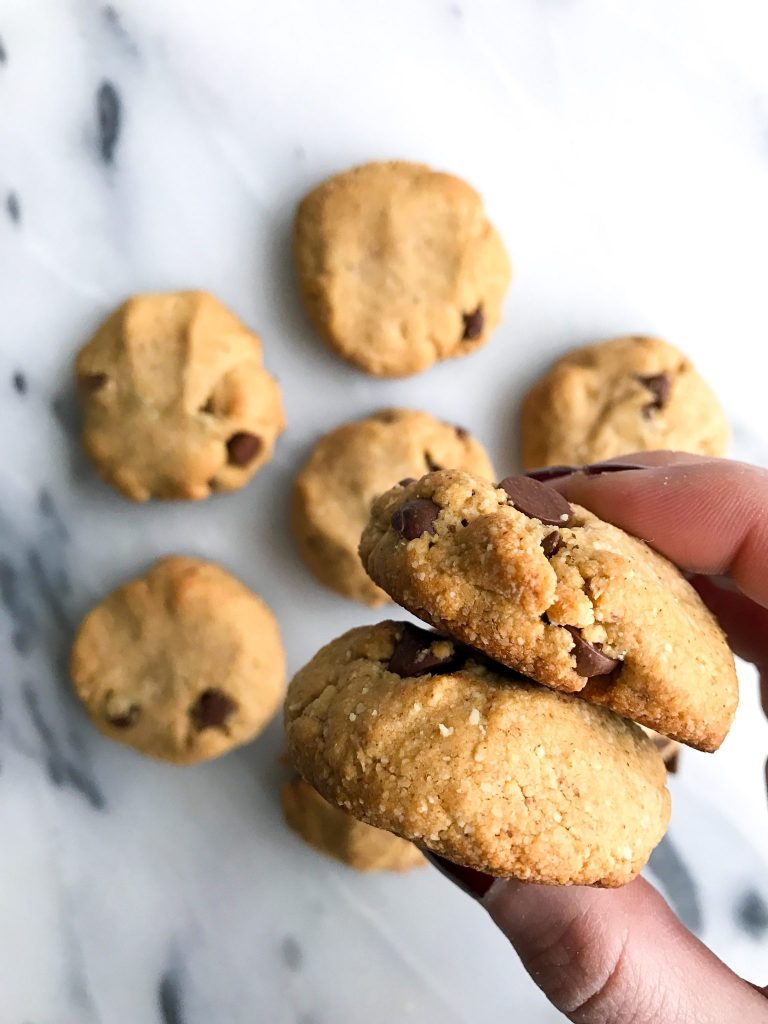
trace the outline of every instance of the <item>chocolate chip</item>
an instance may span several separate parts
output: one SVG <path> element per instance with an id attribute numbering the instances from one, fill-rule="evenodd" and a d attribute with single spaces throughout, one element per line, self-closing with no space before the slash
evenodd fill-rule
<path id="1" fill-rule="evenodd" d="M 434 523 L 440 511 L 439 506 L 429 499 L 420 498 L 408 502 L 394 512 L 391 518 L 391 526 L 407 540 L 416 539 L 425 533 L 434 534 L 435 530 Z"/>
<path id="2" fill-rule="evenodd" d="M 245 432 L 239 432 L 231 436 L 227 442 L 228 460 L 230 464 L 240 467 L 245 466 L 257 456 L 263 445 L 261 438 L 253 434 Z"/>
<path id="3" fill-rule="evenodd" d="M 441 470 L 443 467 L 434 461 L 428 452 L 424 455 L 425 461 L 428 471 L 433 472 Z"/>
<path id="4" fill-rule="evenodd" d="M 618 667 L 620 661 L 602 653 L 602 644 L 591 644 L 583 638 L 578 628 L 570 626 L 566 626 L 574 641 L 574 646 L 571 652 L 575 656 L 577 674 L 588 678 L 608 675 Z"/>
<path id="5" fill-rule="evenodd" d="M 455 669 L 463 660 L 463 656 L 454 641 L 406 622 L 387 665 L 390 671 L 402 677 L 410 677 L 423 675 L 429 673 L 446 672 Z M 445 645 L 445 650 L 435 654 L 433 649 L 436 644 Z"/>
<path id="6" fill-rule="evenodd" d="M 404 487 L 416 482 L 416 478 L 407 477 L 399 481 L 399 486 Z"/>
<path id="7" fill-rule="evenodd" d="M 79 379 L 80 386 L 86 391 L 91 393 L 100 390 L 106 383 L 108 379 L 106 373 L 95 373 L 81 376 Z"/>
<path id="8" fill-rule="evenodd" d="M 463 314 L 464 332 L 463 330 L 462 340 L 474 340 L 480 337 L 484 328 L 484 316 L 482 306 L 478 306 L 473 312 Z"/>
<path id="9" fill-rule="evenodd" d="M 652 402 L 645 405 L 642 410 L 644 416 L 648 418 L 652 412 L 663 409 L 666 405 L 669 399 L 671 390 L 671 383 L 668 375 L 664 373 L 646 376 L 638 375 L 637 379 L 649 390 L 654 397 Z"/>
<path id="10" fill-rule="evenodd" d="M 121 729 L 127 729 L 134 725 L 138 719 L 140 712 L 138 705 L 131 705 L 124 713 L 112 716 L 107 716 L 107 720 L 113 727 Z"/>
<path id="11" fill-rule="evenodd" d="M 237 708 L 237 703 L 219 689 L 208 689 L 203 692 L 189 711 L 194 725 L 200 731 L 209 728 L 222 728 Z"/>
<path id="12" fill-rule="evenodd" d="M 529 477 L 521 476 L 510 476 L 501 481 L 497 486 L 507 492 L 510 504 L 522 513 L 547 525 L 565 526 L 571 521 L 572 510 L 565 498 L 557 491 Z"/>
<path id="13" fill-rule="evenodd" d="M 210 415 L 214 413 L 214 401 L 211 395 L 199 409 L 200 413 Z"/>
<path id="14" fill-rule="evenodd" d="M 455 431 L 458 438 L 462 440 L 466 440 L 469 436 L 469 431 L 465 428 L 461 426 L 455 426 Z"/>
<path id="15" fill-rule="evenodd" d="M 541 546 L 544 553 L 547 558 L 552 558 L 557 552 L 561 545 L 561 540 L 559 532 L 555 530 L 545 536 L 541 542 Z"/>

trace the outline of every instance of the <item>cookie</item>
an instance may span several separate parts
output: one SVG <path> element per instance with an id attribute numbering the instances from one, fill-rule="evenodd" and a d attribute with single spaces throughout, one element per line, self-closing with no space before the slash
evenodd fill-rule
<path id="1" fill-rule="evenodd" d="M 108 318 L 77 356 L 76 376 L 84 413 L 83 443 L 102 477 L 130 499 L 202 499 L 214 492 L 240 489 L 271 458 L 275 442 L 285 425 L 280 388 L 263 366 L 261 340 L 213 296 L 202 291 L 133 296 Z"/>
<path id="2" fill-rule="evenodd" d="M 267 605 L 236 578 L 212 563 L 180 556 L 163 557 L 143 576 L 121 586 L 94 608 L 81 623 L 71 652 L 71 674 L 75 690 L 100 732 L 151 757 L 179 764 L 190 764 L 218 756 L 254 738 L 274 715 L 284 688 L 285 662 L 278 626 Z"/>
<path id="3" fill-rule="evenodd" d="M 609 340 L 574 350 L 556 362 L 549 372 L 530 390 L 523 403 L 521 419 L 522 462 L 525 469 L 555 464 L 583 464 L 601 461 L 632 452 L 667 449 L 721 457 L 727 449 L 729 433 L 726 417 L 715 395 L 684 354 L 666 342 L 653 337 L 633 336 Z"/>
<path id="4" fill-rule="evenodd" d="M 285 819 L 290 828 L 315 849 L 361 872 L 387 871 L 404 872 L 425 864 L 423 855 L 413 844 L 387 831 L 370 826 L 329 803 L 311 786 L 300 777 L 284 784 L 281 791 L 282 806 Z"/>
<path id="5" fill-rule="evenodd" d="M 485 451 L 464 428 L 445 423 L 426 413 L 399 409 L 385 409 L 361 420 L 349 423 L 327 434 L 319 440 L 294 482 L 292 506 L 292 525 L 297 544 L 306 562 L 320 581 L 337 593 L 373 606 L 388 600 L 387 595 L 374 584 L 363 568 L 358 552 L 360 536 L 369 516 L 372 501 L 400 479 L 422 476 L 425 471 L 446 467 L 462 468 L 489 479 L 493 478 L 493 469 Z"/>
<path id="6" fill-rule="evenodd" d="M 453 861 L 495 875 L 545 883 L 617 886 L 636 876 L 666 829 L 670 806 L 664 766 L 651 740 L 636 726 L 605 709 L 554 692 L 489 664 L 452 641 L 405 623 L 387 622 L 354 629 L 324 647 L 291 681 L 284 706 L 290 755 L 302 775 L 331 802 L 371 825 L 391 831 Z"/>
<path id="7" fill-rule="evenodd" d="M 578 506 L 568 504 L 557 491 L 527 477 L 509 477 L 496 487 L 463 471 L 447 470 L 425 475 L 420 481 L 395 487 L 375 501 L 361 544 L 361 558 L 373 580 L 410 612 L 500 662 L 548 686 L 605 706 L 668 737 L 704 750 L 715 750 L 725 737 L 735 713 L 738 691 L 733 656 L 715 619 L 677 568 L 648 546 Z"/>
<path id="8" fill-rule="evenodd" d="M 330 178 L 307 195 L 299 205 L 295 225 L 294 252 L 301 291 L 308 314 L 332 349 L 363 371 L 382 377 L 403 377 L 422 371 L 438 361 L 466 355 L 483 345 L 500 320 L 502 303 L 512 272 L 501 237 L 487 219 L 480 195 L 464 181 L 421 164 L 394 161 L 366 164 Z"/>

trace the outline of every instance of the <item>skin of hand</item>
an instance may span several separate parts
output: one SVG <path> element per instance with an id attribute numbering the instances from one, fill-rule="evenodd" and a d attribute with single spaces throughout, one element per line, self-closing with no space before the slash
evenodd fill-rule
<path id="1" fill-rule="evenodd" d="M 641 877 L 618 890 L 536 885 L 486 876 L 429 855 L 434 865 L 479 902 L 510 941 L 533 980 L 569 1021 L 587 1024 L 768 1024 L 768 999 L 761 990 L 737 976 L 681 924 L 659 893 Z M 768 710 L 768 470 L 741 463 L 667 452 L 632 455 L 592 467 L 537 470 L 528 474 L 558 488 L 565 496 L 648 543 L 683 569 L 722 625 L 734 652 L 758 666 L 764 707 Z"/>

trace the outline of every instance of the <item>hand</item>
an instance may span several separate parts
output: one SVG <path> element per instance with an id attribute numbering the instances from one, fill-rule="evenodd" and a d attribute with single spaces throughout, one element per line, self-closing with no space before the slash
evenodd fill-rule
<path id="1" fill-rule="evenodd" d="M 512 944 L 534 981 L 570 1021 L 586 1024 L 768 1024 L 768 999 L 756 988 L 737 976 L 681 924 L 657 891 L 641 877 L 618 890 L 533 885 L 491 878 L 431 857 L 436 866 L 479 900 Z M 569 498 L 648 543 L 692 576 L 693 584 L 721 622 L 734 652 L 759 667 L 764 708 L 768 709 L 768 471 L 739 463 L 671 453 L 645 453 L 618 460 L 647 468 L 591 475 L 567 471 L 552 483 Z"/>

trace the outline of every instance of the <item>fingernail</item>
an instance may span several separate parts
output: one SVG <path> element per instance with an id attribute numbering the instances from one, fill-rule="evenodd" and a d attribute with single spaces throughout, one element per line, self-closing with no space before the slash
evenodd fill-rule
<path id="1" fill-rule="evenodd" d="M 578 466 L 560 465 L 542 467 L 531 470 L 524 474 L 528 477 L 534 479 L 540 482 L 544 482 L 567 476 L 580 471 L 582 467 Z"/>
<path id="2" fill-rule="evenodd" d="M 426 858 L 442 875 L 450 880 L 468 895 L 475 899 L 481 899 L 488 891 L 496 879 L 494 877 L 465 866 L 455 864 L 427 850 L 422 850 Z"/>
<path id="3" fill-rule="evenodd" d="M 597 463 L 585 465 L 581 470 L 586 476 L 597 476 L 608 473 L 612 473 L 626 471 L 632 471 L 648 469 L 654 467 L 633 463 L 627 463 L 615 461 L 606 461 Z"/>

